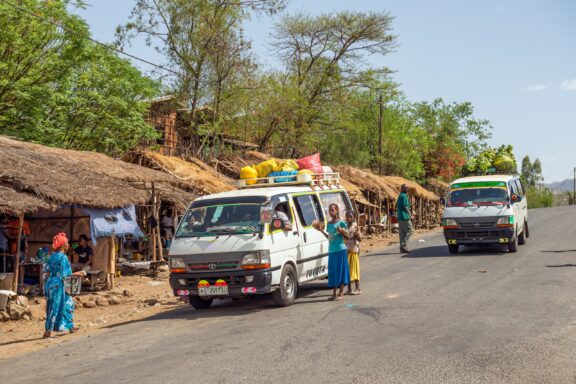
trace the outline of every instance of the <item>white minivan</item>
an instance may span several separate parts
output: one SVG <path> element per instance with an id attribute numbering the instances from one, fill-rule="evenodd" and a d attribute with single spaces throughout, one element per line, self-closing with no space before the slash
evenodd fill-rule
<path id="1" fill-rule="evenodd" d="M 460 246 L 469 245 L 498 244 L 506 244 L 510 252 L 517 252 L 518 246 L 524 244 L 529 236 L 528 215 L 528 208 L 524 186 L 518 176 L 506 175 L 487 175 L 462 178 L 452 182 L 447 196 L 444 200 L 445 209 L 443 219 L 444 234 L 450 253 L 458 253 Z"/>
<path id="2" fill-rule="evenodd" d="M 291 305 L 296 298 L 299 284 L 326 277 L 328 270 L 328 242 L 323 235 L 312 227 L 313 220 L 326 221 L 329 204 L 335 203 L 339 206 L 341 217 L 353 207 L 346 191 L 340 184 L 338 173 L 318 175 L 299 175 L 296 180 L 289 181 L 285 178 L 268 178 L 251 185 L 242 180 L 240 190 L 204 196 L 192 202 L 181 220 L 170 248 L 169 259 L 171 273 L 170 284 L 176 296 L 187 296 L 191 305 L 198 309 L 208 308 L 215 298 L 238 298 L 255 295 L 271 294 L 277 304 L 281 306 Z"/>

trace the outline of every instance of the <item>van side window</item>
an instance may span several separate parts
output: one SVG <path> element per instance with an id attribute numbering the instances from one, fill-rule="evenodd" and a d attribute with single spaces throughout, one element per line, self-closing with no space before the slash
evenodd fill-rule
<path id="1" fill-rule="evenodd" d="M 513 194 L 519 195 L 518 187 L 517 186 L 514 179 L 510 182 L 510 187 L 512 195 Z"/>
<path id="2" fill-rule="evenodd" d="M 516 179 L 515 182 L 516 182 L 518 191 L 521 196 L 525 196 L 525 192 L 524 187 L 520 179 Z"/>
<path id="3" fill-rule="evenodd" d="M 278 196 L 273 196 L 271 199 L 271 203 L 274 215 L 278 212 L 282 212 L 283 213 L 288 217 L 290 222 L 293 223 L 294 221 L 291 210 L 289 206 L 288 199 L 287 195 L 276 195 Z"/>
<path id="4" fill-rule="evenodd" d="M 316 195 L 311 194 L 307 195 L 294 196 L 294 200 L 299 217 L 300 215 L 300 220 L 303 226 L 307 227 L 311 226 L 314 220 L 323 221 L 324 217 L 320 209 L 318 200 Z"/>
<path id="5" fill-rule="evenodd" d="M 329 193 L 319 193 L 320 197 L 324 211 L 325 217 L 328 217 L 329 206 L 332 204 L 337 204 L 339 208 L 339 212 L 342 219 L 344 218 L 347 211 L 351 210 L 351 205 L 349 201 L 343 192 L 333 192 Z"/>

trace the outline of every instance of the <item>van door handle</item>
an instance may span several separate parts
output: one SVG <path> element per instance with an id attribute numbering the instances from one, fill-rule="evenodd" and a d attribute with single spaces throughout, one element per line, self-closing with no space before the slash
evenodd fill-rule
<path id="1" fill-rule="evenodd" d="M 294 231 L 293 234 L 294 235 L 299 235 L 299 232 L 298 231 Z"/>
<path id="2" fill-rule="evenodd" d="M 307 236 L 305 231 L 303 237 L 304 235 L 304 242 L 307 242 Z"/>

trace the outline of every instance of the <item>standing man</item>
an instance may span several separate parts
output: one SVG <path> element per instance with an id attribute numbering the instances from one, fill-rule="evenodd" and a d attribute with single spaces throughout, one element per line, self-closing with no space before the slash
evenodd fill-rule
<path id="1" fill-rule="evenodd" d="M 412 220 L 408 195 L 408 185 L 404 184 L 401 187 L 401 192 L 399 196 L 396 204 L 397 210 L 397 216 L 399 224 L 400 250 L 401 253 L 409 253 L 407 246 L 407 244 L 412 234 Z"/>

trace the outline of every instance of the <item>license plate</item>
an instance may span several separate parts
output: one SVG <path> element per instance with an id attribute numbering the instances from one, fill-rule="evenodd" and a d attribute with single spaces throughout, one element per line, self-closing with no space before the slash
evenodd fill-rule
<path id="1" fill-rule="evenodd" d="M 201 281 L 198 285 L 198 292 L 200 296 L 224 296 L 229 294 L 228 286 L 224 280 L 219 280 L 213 285 L 209 285 L 208 281 Z"/>

